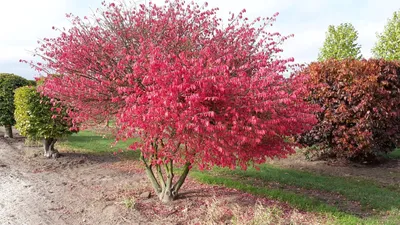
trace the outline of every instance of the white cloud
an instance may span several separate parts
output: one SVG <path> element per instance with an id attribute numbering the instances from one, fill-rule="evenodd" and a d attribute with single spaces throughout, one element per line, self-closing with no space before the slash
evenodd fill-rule
<path id="1" fill-rule="evenodd" d="M 283 46 L 284 51 L 282 55 L 284 57 L 295 57 L 296 62 L 301 63 L 309 62 L 315 60 L 318 55 L 319 49 L 322 45 L 325 37 L 325 31 L 320 29 L 311 29 L 309 30 L 305 30 L 298 32 L 294 32 L 294 37 L 287 40 Z"/>
<path id="2" fill-rule="evenodd" d="M 69 21 L 65 18 L 65 14 L 71 12 L 78 14 L 82 12 L 80 9 L 73 4 L 70 4 L 76 0 L 20 0 L 14 0 L 12 1 L 2 1 L 0 11 L 0 29 L 2 33 L 0 36 L 0 60 L 14 61 L 15 60 L 30 58 L 31 54 L 27 51 L 32 51 L 37 45 L 37 40 L 46 37 L 57 35 L 57 32 L 52 30 L 52 26 L 61 27 L 69 27 Z M 84 12 L 89 12 L 89 6 L 85 4 L 81 4 L 84 8 Z"/>
<path id="3" fill-rule="evenodd" d="M 370 58 L 372 55 L 371 50 L 373 47 L 377 39 L 376 38 L 376 33 L 382 31 L 385 24 L 382 20 L 381 22 L 373 22 L 366 24 L 366 23 L 355 26 L 359 34 L 359 43 L 361 47 L 362 54 L 364 58 Z"/>
<path id="4" fill-rule="evenodd" d="M 31 48 L 33 46 L 26 45 L 22 45 L 20 46 L 0 46 L 0 53 L 1 51 L 0 57 L 0 61 L 17 61 L 23 56 L 27 54 L 27 50 Z M 3 41 L 2 39 L 1 41 Z"/>
<path id="5" fill-rule="evenodd" d="M 2 31 L 2 35 L 0 35 L 0 60 L 4 60 L 5 58 L 14 59 L 28 54 L 22 50 L 26 47 L 34 46 L 38 38 L 49 32 L 45 30 L 51 30 L 51 26 L 59 22 L 60 14 L 62 17 L 65 9 L 66 0 L 60 0 L 56 1 L 48 0 L 39 0 L 31 1 L 15 0 L 13 1 L 2 1 L 1 5 L 0 20 L 0 30 Z"/>
<path id="6" fill-rule="evenodd" d="M 316 59 L 325 37 L 325 32 L 329 24 L 337 25 L 343 22 L 351 22 L 359 32 L 359 42 L 362 46 L 362 52 L 365 57 L 370 57 L 370 51 L 376 39 L 376 32 L 381 32 L 385 23 L 395 10 L 400 9 L 400 0 L 356 0 L 352 1 L 344 0 L 249 0 L 208 0 L 210 7 L 220 7 L 218 15 L 223 18 L 228 19 L 230 11 L 236 14 L 245 8 L 247 11 L 246 16 L 252 19 L 258 16 L 267 17 L 272 16 L 276 11 L 281 13 L 271 31 L 278 31 L 284 35 L 295 33 L 295 37 L 290 39 L 283 45 L 284 49 L 283 57 L 294 57 L 299 62 L 308 62 Z M 58 34 L 50 29 L 53 25 L 59 27 L 70 26 L 64 14 L 71 12 L 77 15 L 86 15 L 91 14 L 91 9 L 95 9 L 100 6 L 101 0 L 2 0 L 0 8 L 0 71 L 14 72 L 11 70 L 21 71 L 23 76 L 31 76 L 24 64 L 16 70 L 14 63 L 21 59 L 31 59 L 29 50 L 33 50 L 37 45 L 36 40 Z M 148 2 L 152 0 L 125 0 L 125 1 Z M 165 0 L 153 0 L 156 4 L 163 4 Z M 196 0 L 201 4 L 204 0 Z"/>

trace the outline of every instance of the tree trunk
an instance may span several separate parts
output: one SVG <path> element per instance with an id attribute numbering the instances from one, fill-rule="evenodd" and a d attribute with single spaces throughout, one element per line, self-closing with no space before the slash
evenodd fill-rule
<path id="1" fill-rule="evenodd" d="M 176 199 L 179 195 L 179 191 L 185 181 L 190 169 L 190 163 L 186 163 L 182 169 L 183 169 L 181 176 L 180 176 L 178 181 L 173 185 L 173 177 L 174 177 L 172 161 L 171 160 L 169 167 L 167 165 L 166 168 L 167 178 L 165 184 L 162 188 L 162 192 L 158 194 L 159 198 L 162 202 L 167 203 L 172 201 Z"/>
<path id="2" fill-rule="evenodd" d="M 165 164 L 166 179 L 165 183 L 162 187 L 162 190 L 160 194 L 159 192 L 159 198 L 163 203 L 167 203 L 173 201 L 177 196 L 177 192 L 174 192 L 172 187 L 173 187 L 172 183 L 173 181 L 173 177 L 174 177 L 172 160 L 169 160 L 171 161 L 167 164 Z M 163 175 L 161 173 L 160 176 L 162 176 Z M 162 177 L 161 178 L 164 180 L 164 178 Z M 158 167 L 161 168 L 161 166 Z"/>
<path id="3" fill-rule="evenodd" d="M 59 152 L 54 148 L 55 142 L 56 144 L 57 139 L 51 138 L 45 138 L 44 141 L 44 156 L 48 158 L 58 158 L 59 156 Z"/>
<path id="4" fill-rule="evenodd" d="M 4 137 L 7 138 L 13 138 L 12 127 L 11 125 L 7 125 L 3 126 L 5 127 L 5 132 Z"/>
<path id="5" fill-rule="evenodd" d="M 169 163 L 164 165 L 164 170 L 166 175 L 164 175 L 161 169 L 161 165 L 155 165 L 157 174 L 156 177 L 153 170 L 153 166 L 144 159 L 143 155 L 140 157 L 146 168 L 146 173 L 152 184 L 154 190 L 159 198 L 163 203 L 167 203 L 173 201 L 178 197 L 178 193 L 186 178 L 190 169 L 190 163 L 186 163 L 183 168 L 183 171 L 178 181 L 174 185 L 173 182 L 174 175 L 173 168 L 173 164 L 171 159 Z M 163 178 L 166 177 L 166 179 Z"/>
<path id="6" fill-rule="evenodd" d="M 172 202 L 177 196 L 178 195 L 174 195 L 171 189 L 169 189 L 165 188 L 158 196 L 160 200 L 164 203 Z"/>
<path id="7" fill-rule="evenodd" d="M 105 123 L 105 127 L 108 128 L 109 128 L 109 120 L 107 119 Z"/>
<path id="8" fill-rule="evenodd" d="M 179 179 L 175 184 L 173 187 L 173 191 L 177 196 L 178 192 L 186 179 L 187 176 L 189 172 L 191 164 L 188 162 L 184 165 L 182 173 Z"/>

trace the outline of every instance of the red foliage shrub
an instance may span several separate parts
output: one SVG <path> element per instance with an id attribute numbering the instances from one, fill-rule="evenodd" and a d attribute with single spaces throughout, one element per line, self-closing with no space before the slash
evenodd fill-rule
<path id="1" fill-rule="evenodd" d="M 381 153 L 387 153 L 393 150 L 399 142 L 400 138 L 400 67 L 398 62 L 389 62 L 382 60 L 332 60 L 311 64 L 305 71 L 311 76 L 310 80 L 314 86 L 311 90 L 309 101 L 319 104 L 322 108 L 322 112 L 318 113 L 319 123 L 309 132 L 301 137 L 301 142 L 310 145 L 319 144 L 335 157 L 343 157 L 354 160 L 372 160 Z"/>
<path id="2" fill-rule="evenodd" d="M 229 26 L 223 27 L 216 13 L 218 9 L 209 9 L 193 3 L 187 4 L 180 0 L 168 1 L 161 7 L 152 4 L 138 5 L 132 9 L 120 4 L 106 4 L 103 12 L 96 16 L 96 23 L 73 17 L 73 27 L 56 38 L 44 39 L 36 54 L 42 57 L 43 63 L 32 64 L 39 72 L 62 74 L 62 76 L 49 76 L 41 90 L 45 95 L 59 99 L 76 110 L 70 114 L 76 124 L 83 121 L 115 117 L 121 139 L 140 136 L 141 140 L 130 147 L 134 150 L 140 149 L 143 161 L 157 194 L 172 193 L 175 197 L 192 164 L 202 168 L 209 168 L 215 165 L 233 168 L 240 166 L 244 168 L 255 163 L 264 163 L 267 157 L 284 157 L 293 151 L 294 143 L 284 141 L 286 137 L 300 134 L 308 130 L 317 122 L 312 112 L 314 108 L 299 97 L 307 90 L 305 86 L 297 84 L 306 77 L 283 78 L 283 74 L 294 59 L 280 59 L 277 55 L 281 50 L 278 45 L 288 38 L 277 33 L 270 33 L 267 28 L 274 22 L 277 15 L 269 18 L 258 18 L 250 23 L 244 16 L 244 10 L 229 20 Z M 173 165 L 185 165 L 184 172 L 176 186 L 172 187 Z M 165 169 L 166 176 L 157 182 L 153 172 L 162 173 L 161 167 Z"/>

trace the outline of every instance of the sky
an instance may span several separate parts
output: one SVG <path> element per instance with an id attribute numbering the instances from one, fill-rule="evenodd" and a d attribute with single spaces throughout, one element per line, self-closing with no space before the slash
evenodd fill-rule
<path id="1" fill-rule="evenodd" d="M 277 20 L 271 30 L 285 35 L 294 34 L 294 37 L 286 41 L 282 47 L 284 51 L 282 57 L 294 57 L 297 63 L 309 63 L 317 59 L 319 49 L 323 44 L 328 26 L 343 23 L 352 23 L 359 34 L 358 42 L 361 46 L 362 55 L 366 58 L 371 57 L 371 49 L 376 41 L 376 32 L 382 32 L 387 21 L 395 11 L 400 9 L 400 0 L 395 0 L 208 0 L 209 7 L 218 7 L 220 10 L 218 15 L 225 20 L 229 17 L 229 12 L 237 13 L 243 9 L 247 11 L 246 15 L 250 20 L 259 16 L 264 17 L 272 16 L 275 12 L 280 12 Z M 79 16 L 91 15 L 93 11 L 101 6 L 101 0 L 1 0 L 0 13 L 0 73 L 12 73 L 31 79 L 38 74 L 26 64 L 18 62 L 20 59 L 33 60 L 32 51 L 38 46 L 37 41 L 46 37 L 53 37 L 58 35 L 57 31 L 52 30 L 52 26 L 69 28 L 70 24 L 65 17 L 65 13 L 72 13 Z M 152 0 L 158 4 L 163 4 L 164 0 Z M 147 0 L 135 0 L 140 3 Z M 194 0 L 200 3 L 204 0 Z"/>

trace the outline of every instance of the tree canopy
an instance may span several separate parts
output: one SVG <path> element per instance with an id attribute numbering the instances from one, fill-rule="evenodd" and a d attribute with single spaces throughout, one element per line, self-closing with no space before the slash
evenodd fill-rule
<path id="1" fill-rule="evenodd" d="M 358 33 L 355 29 L 353 25 L 349 23 L 343 23 L 336 27 L 332 25 L 328 26 L 328 30 L 326 33 L 326 38 L 318 56 L 318 61 L 322 61 L 330 59 L 361 59 L 362 57 L 360 49 L 361 47 L 357 42 L 358 37 Z"/>
<path id="2" fill-rule="evenodd" d="M 374 46 L 372 50 L 373 56 L 376 58 L 380 58 L 388 60 L 400 60 L 400 10 L 395 12 L 394 11 L 392 18 L 388 19 L 388 21 L 384 28 L 384 30 L 381 34 L 377 34 L 377 41 Z"/>

